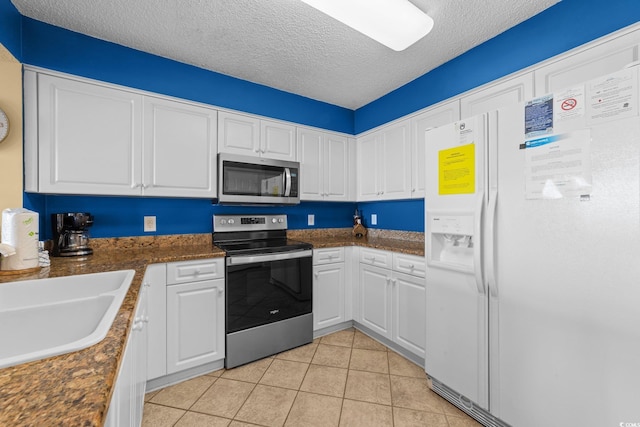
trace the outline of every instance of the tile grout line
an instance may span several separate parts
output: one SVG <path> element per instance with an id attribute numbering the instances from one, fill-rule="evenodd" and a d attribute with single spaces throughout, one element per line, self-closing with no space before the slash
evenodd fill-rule
<path id="1" fill-rule="evenodd" d="M 296 395 L 290 408 L 284 421 L 283 426 L 285 426 L 287 421 L 289 417 L 301 390 L 300 389 L 309 370 L 312 361 L 315 356 L 316 353 L 319 346 L 319 343 L 315 345 L 315 348 L 309 362 L 307 363 L 307 367 L 304 375 L 301 382 L 296 391 Z M 313 344 L 313 340 L 312 343 L 310 344 Z M 285 360 L 287 359 L 282 359 Z"/>
<path id="2" fill-rule="evenodd" d="M 271 361 L 264 371 L 260 377 L 254 385 L 253 387 L 246 397 L 243 402 L 233 416 L 232 421 L 236 420 L 234 421 L 244 422 L 244 421 L 236 419 L 237 416 L 247 402 L 249 398 L 255 390 L 259 382 L 264 376 L 266 372 L 272 364 L 274 359 L 275 358 L 271 357 L 268 358 L 272 360 Z"/>

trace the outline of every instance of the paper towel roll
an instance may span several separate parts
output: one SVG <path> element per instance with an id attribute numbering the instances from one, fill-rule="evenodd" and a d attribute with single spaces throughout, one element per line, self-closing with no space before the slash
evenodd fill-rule
<path id="1" fill-rule="evenodd" d="M 39 264 L 38 249 L 39 233 L 39 216 L 37 212 L 22 208 L 9 208 L 2 211 L 2 224 L 1 243 L 11 245 L 16 249 L 16 254 L 2 259 L 2 270 L 20 270 L 37 267 Z"/>

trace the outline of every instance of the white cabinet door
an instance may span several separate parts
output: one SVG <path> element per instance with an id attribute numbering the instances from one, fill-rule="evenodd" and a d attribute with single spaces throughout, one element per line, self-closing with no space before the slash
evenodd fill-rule
<path id="1" fill-rule="evenodd" d="M 266 158 L 293 161 L 297 161 L 296 148 L 296 131 L 295 126 L 285 124 L 266 120 L 260 120 L 260 155 Z"/>
<path id="2" fill-rule="evenodd" d="M 300 196 L 301 200 L 324 200 L 324 161 L 323 157 L 324 149 L 324 133 L 315 130 L 299 128 L 297 137 L 298 141 L 298 149 L 300 165 Z"/>
<path id="3" fill-rule="evenodd" d="M 133 407 L 135 403 L 133 397 L 134 389 L 133 368 L 135 356 L 133 348 L 130 344 L 130 340 L 127 340 L 127 344 L 124 350 L 114 389 L 109 406 L 105 422 L 105 427 L 115 427 L 132 425 L 131 420 L 133 416 Z"/>
<path id="4" fill-rule="evenodd" d="M 140 426 L 142 422 L 145 391 L 146 391 L 147 373 L 148 341 L 148 293 L 149 287 L 143 284 L 140 290 L 141 294 L 138 307 L 134 316 L 134 325 L 131 332 L 134 336 L 131 337 L 134 350 L 133 385 L 133 391 L 132 395 L 133 401 L 133 408 L 131 416 L 131 426 Z"/>
<path id="5" fill-rule="evenodd" d="M 223 359 L 225 355 L 224 344 L 225 340 L 224 331 L 224 279 L 215 279 L 189 283 L 172 285 L 167 287 L 167 373 L 169 374 L 207 363 Z"/>
<path id="6" fill-rule="evenodd" d="M 351 169 L 350 164 L 351 156 L 350 143 L 349 139 L 340 135 L 318 131 L 310 129 L 298 128 L 298 152 L 301 169 L 301 200 L 348 201 L 351 197 Z"/>
<path id="7" fill-rule="evenodd" d="M 166 339 L 167 335 L 166 322 L 166 264 L 154 264 L 147 267 L 143 280 L 143 285 L 148 285 L 148 301 L 147 308 L 149 320 L 148 325 L 148 346 L 147 369 L 147 377 L 149 380 L 161 377 L 167 374 L 166 349 L 167 351 Z"/>
<path id="8" fill-rule="evenodd" d="M 324 137 L 324 192 L 325 200 L 330 201 L 349 201 L 351 198 L 350 190 L 351 186 L 350 147 L 351 143 L 347 137 L 328 133 Z"/>
<path id="9" fill-rule="evenodd" d="M 139 195 L 142 182 L 141 166 L 142 144 L 142 95 L 88 83 L 41 74 L 38 77 L 38 103 L 39 191 L 52 193 L 118 195 Z"/>
<path id="10" fill-rule="evenodd" d="M 382 168 L 381 176 L 382 180 L 381 199 L 387 200 L 392 199 L 403 199 L 410 198 L 411 194 L 411 149 L 410 120 L 405 120 L 385 128 L 382 132 L 382 138 L 380 141 L 380 152 Z"/>
<path id="11" fill-rule="evenodd" d="M 217 121 L 216 110 L 174 101 L 151 97 L 145 97 L 144 107 L 145 111 L 144 154 L 144 171 L 143 194 L 153 196 L 198 197 L 216 197 L 216 189 Z"/>
<path id="12" fill-rule="evenodd" d="M 221 152 L 245 155 L 259 155 L 260 135 L 260 120 L 252 117 L 220 111 L 218 114 L 218 151 Z"/>
<path id="13" fill-rule="evenodd" d="M 132 326 L 124 351 L 115 384 L 115 388 L 110 403 L 104 425 L 108 427 L 131 426 L 140 426 L 142 421 L 144 398 L 147 376 L 147 322 L 148 318 L 147 307 L 147 297 L 148 287 L 143 285 L 141 288 Z"/>
<path id="14" fill-rule="evenodd" d="M 393 314 L 393 341 L 415 354 L 425 358 L 426 325 L 426 300 L 425 279 L 423 278 L 401 273 L 394 272 L 392 281 L 393 295 L 393 306 L 392 310 Z"/>
<path id="15" fill-rule="evenodd" d="M 460 103 L 461 119 L 463 119 L 508 106 L 523 102 L 533 97 L 533 72 L 529 72 L 506 80 L 502 80 L 496 83 L 483 86 L 481 89 L 461 98 Z"/>
<path id="16" fill-rule="evenodd" d="M 345 321 L 345 266 L 343 262 L 330 264 L 314 266 L 313 299 L 313 315 L 314 331 L 320 329 L 338 324 Z"/>
<path id="17" fill-rule="evenodd" d="M 411 192 L 411 143 L 410 120 L 405 120 L 385 127 L 362 137 L 358 139 L 358 201 L 402 199 L 410 198 Z"/>
<path id="18" fill-rule="evenodd" d="M 359 297 L 360 309 L 360 323 L 381 335 L 390 339 L 392 338 L 391 322 L 391 271 L 375 266 L 360 264 L 360 293 Z"/>
<path id="19" fill-rule="evenodd" d="M 297 160 L 296 147 L 296 136 L 295 127 L 286 124 L 228 112 L 218 112 L 218 151 L 220 152 L 293 161 Z"/>
<path id="20" fill-rule="evenodd" d="M 425 160 L 426 156 L 425 149 L 426 145 L 425 132 L 429 129 L 458 121 L 460 117 L 460 112 L 459 101 L 455 100 L 427 110 L 411 119 L 412 136 L 411 143 L 411 198 L 424 198 L 425 194 Z"/>
<path id="21" fill-rule="evenodd" d="M 379 137 L 377 133 L 372 133 L 358 139 L 358 162 L 357 166 L 358 178 L 358 201 L 377 200 L 380 196 L 379 171 L 380 173 L 378 142 Z"/>
<path id="22" fill-rule="evenodd" d="M 562 54 L 560 59 L 535 70 L 535 88 L 536 96 L 544 95 L 564 88 L 568 88 L 572 85 L 583 82 L 618 71 L 631 63 L 639 60 L 640 40 L 640 30 L 622 35 L 585 49 L 580 47 L 570 54 Z"/>

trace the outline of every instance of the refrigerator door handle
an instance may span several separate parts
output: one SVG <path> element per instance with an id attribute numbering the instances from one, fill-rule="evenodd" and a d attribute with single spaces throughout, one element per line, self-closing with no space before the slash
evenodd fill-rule
<path id="1" fill-rule="evenodd" d="M 490 190 L 490 197 L 488 213 L 487 228 L 487 251 L 486 255 L 487 261 L 487 275 L 491 296 L 496 297 L 498 296 L 498 285 L 496 280 L 495 271 L 495 225 L 497 202 L 497 198 L 498 194 L 496 189 Z"/>
<path id="2" fill-rule="evenodd" d="M 482 232 L 482 218 L 484 203 L 484 192 L 479 192 L 475 213 L 476 213 L 474 220 L 474 246 L 473 250 L 474 256 L 474 267 L 475 279 L 478 292 L 483 295 L 485 294 L 485 289 L 483 277 L 481 253 L 482 245 L 481 230 Z"/>

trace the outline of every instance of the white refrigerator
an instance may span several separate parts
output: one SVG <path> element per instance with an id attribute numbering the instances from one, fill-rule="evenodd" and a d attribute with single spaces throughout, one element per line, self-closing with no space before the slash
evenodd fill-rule
<path id="1" fill-rule="evenodd" d="M 638 67 L 633 67 L 514 106 L 427 131 L 425 218 L 427 325 L 425 368 L 435 391 L 485 425 L 508 425 L 516 427 L 565 426 L 597 427 L 640 426 L 640 120 Z"/>

